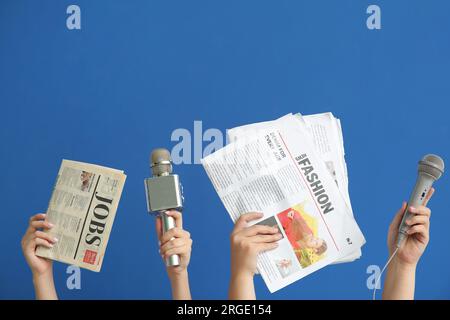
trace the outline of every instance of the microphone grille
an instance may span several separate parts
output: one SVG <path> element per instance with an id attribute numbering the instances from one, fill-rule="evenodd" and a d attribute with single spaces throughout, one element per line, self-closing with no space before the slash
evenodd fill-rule
<path id="1" fill-rule="evenodd" d="M 423 172 L 428 174 L 434 177 L 436 181 L 438 179 L 439 179 L 444 172 L 444 168 L 445 168 L 444 162 L 442 158 L 436 155 L 432 154 L 426 154 L 419 162 L 419 169 L 418 167 L 419 172 Z"/>
<path id="2" fill-rule="evenodd" d="M 172 173 L 172 169 L 170 152 L 166 149 L 162 148 L 157 148 L 152 151 L 150 159 L 150 164 L 152 171 L 153 176 L 158 176 Z"/>

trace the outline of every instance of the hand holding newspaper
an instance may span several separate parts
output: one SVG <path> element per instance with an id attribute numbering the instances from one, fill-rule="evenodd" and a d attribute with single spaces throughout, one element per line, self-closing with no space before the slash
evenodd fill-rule
<path id="1" fill-rule="evenodd" d="M 353 214 L 348 189 L 348 180 L 347 169 L 345 161 L 345 154 L 343 142 L 343 137 L 339 118 L 335 118 L 330 112 L 326 113 L 303 116 L 299 114 L 294 115 L 302 123 L 300 123 L 309 134 L 309 138 L 313 145 L 317 155 L 321 157 L 330 173 L 335 181 L 341 193 L 345 199 L 353 217 Z M 274 122 L 266 122 L 247 125 L 228 130 L 229 141 L 234 141 L 241 137 L 245 137 L 249 134 L 254 134 L 260 128 L 269 125 Z M 348 256 L 336 260 L 333 264 L 348 262 L 353 261 L 361 256 L 361 250 L 359 249 Z"/>
<path id="2" fill-rule="evenodd" d="M 38 247 L 35 253 L 39 256 L 62 262 L 79 266 L 96 272 L 100 271 L 109 237 L 126 177 L 123 171 L 95 165 L 67 160 L 63 159 L 57 178 L 47 211 L 47 220 L 55 226 L 47 231 L 52 237 L 56 237 L 58 241 L 52 248 Z"/>
<path id="3" fill-rule="evenodd" d="M 290 114 L 275 121 L 267 122 L 231 129 L 229 133 L 231 144 L 202 159 L 202 163 L 220 198 L 232 219 L 236 221 L 241 214 L 252 211 L 263 212 L 264 217 L 255 223 L 279 227 L 283 236 L 277 249 L 261 253 L 258 258 L 258 269 L 270 291 L 274 292 L 331 263 L 351 261 L 360 256 L 360 249 L 365 240 L 353 216 L 348 195 L 346 170 L 343 158 L 343 144 L 341 135 L 326 137 L 326 130 L 317 127 L 321 119 Z M 336 132 L 340 130 L 340 123 L 333 117 Z M 334 141 L 325 143 L 326 139 L 334 138 Z M 337 149 L 338 153 L 332 152 L 331 147 Z M 314 131 L 321 130 L 321 135 Z"/>

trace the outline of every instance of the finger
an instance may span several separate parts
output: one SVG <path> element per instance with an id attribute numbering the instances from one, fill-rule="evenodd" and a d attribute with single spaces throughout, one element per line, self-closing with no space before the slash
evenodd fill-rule
<path id="1" fill-rule="evenodd" d="M 157 237 L 159 242 L 161 241 L 162 233 L 162 222 L 160 217 L 157 217 L 155 222 L 155 226 L 157 234 Z"/>
<path id="2" fill-rule="evenodd" d="M 278 234 L 266 235 L 259 235 L 252 237 L 250 241 L 254 243 L 269 243 L 277 241 L 281 239 L 282 237 L 281 233 L 276 233 Z"/>
<path id="3" fill-rule="evenodd" d="M 181 246 L 185 245 L 189 239 L 181 238 L 177 238 L 166 242 L 160 248 L 160 252 L 163 253 L 170 249 Z"/>
<path id="4" fill-rule="evenodd" d="M 428 229 L 427 231 L 427 229 L 424 225 L 420 224 L 419 225 L 415 225 L 408 229 L 407 232 L 408 235 L 419 234 L 423 236 L 427 236 Z"/>
<path id="5" fill-rule="evenodd" d="M 30 222 L 30 227 L 34 228 L 35 229 L 50 229 L 54 227 L 54 225 L 49 222 L 41 220 L 37 221 L 34 221 Z"/>
<path id="6" fill-rule="evenodd" d="M 248 222 L 251 221 L 256 220 L 263 217 L 263 213 L 259 212 L 250 212 L 248 213 L 242 214 L 236 222 L 235 224 L 234 231 L 239 231 L 246 227 Z"/>
<path id="7" fill-rule="evenodd" d="M 190 238 L 190 236 L 189 232 L 186 231 L 175 227 L 164 233 L 161 238 L 161 243 L 162 245 L 173 238 Z"/>
<path id="8" fill-rule="evenodd" d="M 35 244 L 38 246 L 43 246 L 48 248 L 52 248 L 53 246 L 53 244 L 44 239 L 40 238 L 35 238 Z"/>
<path id="9" fill-rule="evenodd" d="M 421 224 L 427 226 L 429 225 L 429 217 L 424 215 L 418 215 L 411 217 L 404 222 L 409 226 L 411 226 Z"/>
<path id="10" fill-rule="evenodd" d="M 394 229 L 398 229 L 401 221 L 406 210 L 407 204 L 405 201 L 402 204 L 401 208 L 398 210 L 392 222 L 390 227 Z"/>
<path id="11" fill-rule="evenodd" d="M 51 236 L 51 235 L 41 231 L 37 231 L 33 234 L 35 234 L 36 238 L 40 238 L 46 240 L 51 243 L 55 243 L 59 241 L 58 240 L 56 237 Z"/>
<path id="12" fill-rule="evenodd" d="M 32 221 L 43 220 L 46 218 L 46 214 L 44 213 L 40 213 L 35 215 L 33 215 L 29 220 L 31 224 Z"/>
<path id="13" fill-rule="evenodd" d="M 432 186 L 428 192 L 424 200 L 423 205 L 426 206 L 433 195 L 435 191 L 435 190 Z"/>
<path id="14" fill-rule="evenodd" d="M 184 246 L 173 248 L 164 253 L 162 257 L 167 258 L 173 255 L 185 255 L 191 252 L 191 246 L 187 245 L 184 245 Z"/>
<path id="15" fill-rule="evenodd" d="M 256 247 L 257 251 L 260 252 L 272 250 L 278 247 L 278 242 L 274 242 L 270 243 L 259 243 Z"/>
<path id="16" fill-rule="evenodd" d="M 410 207 L 409 210 L 412 214 L 417 215 L 421 215 L 429 217 L 431 216 L 431 211 L 428 207 L 422 206 L 418 206 L 420 207 Z"/>
<path id="17" fill-rule="evenodd" d="M 174 210 L 169 210 L 165 212 L 166 215 L 170 217 L 174 218 L 175 222 L 175 226 L 181 229 L 183 228 L 183 225 L 182 216 L 181 212 Z"/>
<path id="18" fill-rule="evenodd" d="M 253 225 L 253 226 L 246 228 L 241 232 L 242 235 L 248 237 L 254 236 L 258 234 L 272 234 L 280 232 L 278 231 L 280 230 L 276 227 L 264 225 Z"/>

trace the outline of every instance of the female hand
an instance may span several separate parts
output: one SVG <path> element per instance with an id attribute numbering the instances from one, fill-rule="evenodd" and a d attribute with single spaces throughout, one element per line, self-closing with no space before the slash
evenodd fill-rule
<path id="1" fill-rule="evenodd" d="M 37 246 L 41 245 L 46 247 L 51 248 L 58 240 L 43 232 L 43 230 L 51 229 L 53 225 L 45 221 L 46 214 L 40 213 L 42 214 L 37 214 L 31 217 L 29 221 L 29 225 L 21 242 L 22 250 L 25 258 L 34 276 L 38 276 L 53 272 L 52 271 L 52 260 L 40 257 L 35 254 Z"/>
<path id="2" fill-rule="evenodd" d="M 407 232 L 408 236 L 403 242 L 397 253 L 396 259 L 403 264 L 412 266 L 416 265 L 425 250 L 429 240 L 429 234 L 431 210 L 426 207 L 435 190 L 431 188 L 424 202 L 424 205 L 416 207 L 410 207 L 409 210 L 412 214 L 410 218 L 405 223 L 410 227 Z M 406 202 L 403 202 L 402 206 L 397 213 L 392 222 L 389 228 L 388 237 L 388 247 L 391 255 L 396 247 L 396 243 L 398 234 L 398 230 L 407 206 Z"/>
<path id="3" fill-rule="evenodd" d="M 184 230 L 183 231 L 182 215 L 180 212 L 173 210 L 165 212 L 167 215 L 174 218 L 175 222 L 175 227 L 163 234 L 162 229 L 162 222 L 160 217 L 157 218 L 156 223 L 157 234 L 160 242 L 160 254 L 164 261 L 171 255 L 178 255 L 180 258 L 180 265 L 176 266 L 167 267 L 167 271 L 170 277 L 176 276 L 186 272 L 190 260 L 193 240 L 190 237 L 190 233 Z"/>
<path id="4" fill-rule="evenodd" d="M 276 226 L 259 225 L 247 226 L 248 222 L 264 217 L 262 213 L 252 212 L 241 215 L 237 221 L 231 235 L 231 260 L 232 276 L 242 275 L 248 277 L 253 277 L 256 271 L 257 255 L 261 252 L 274 249 L 279 246 L 278 245 L 277 241 L 283 237 Z"/>

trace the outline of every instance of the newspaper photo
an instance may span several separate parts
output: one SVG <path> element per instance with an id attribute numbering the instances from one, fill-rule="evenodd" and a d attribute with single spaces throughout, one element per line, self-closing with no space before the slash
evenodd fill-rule
<path id="1" fill-rule="evenodd" d="M 63 160 L 56 180 L 47 211 L 46 220 L 55 226 L 45 232 L 58 239 L 52 248 L 47 248 L 40 245 L 35 252 L 39 256 L 74 265 L 94 271 L 99 272 L 101 268 L 106 248 L 126 177 L 123 171 L 90 164 L 67 160 Z"/>
<path id="2" fill-rule="evenodd" d="M 279 227 L 283 237 L 276 249 L 261 253 L 258 257 L 258 269 L 270 291 L 274 292 L 327 265 L 357 252 L 365 242 L 364 237 L 352 215 L 351 210 L 338 188 L 336 181 L 310 141 L 310 134 L 297 116 L 288 115 L 275 121 L 258 124 L 258 129 L 248 134 L 244 133 L 223 148 L 201 160 L 205 170 L 220 198 L 233 221 L 237 220 L 241 214 L 252 211 L 261 212 L 265 215 L 255 223 Z"/>

